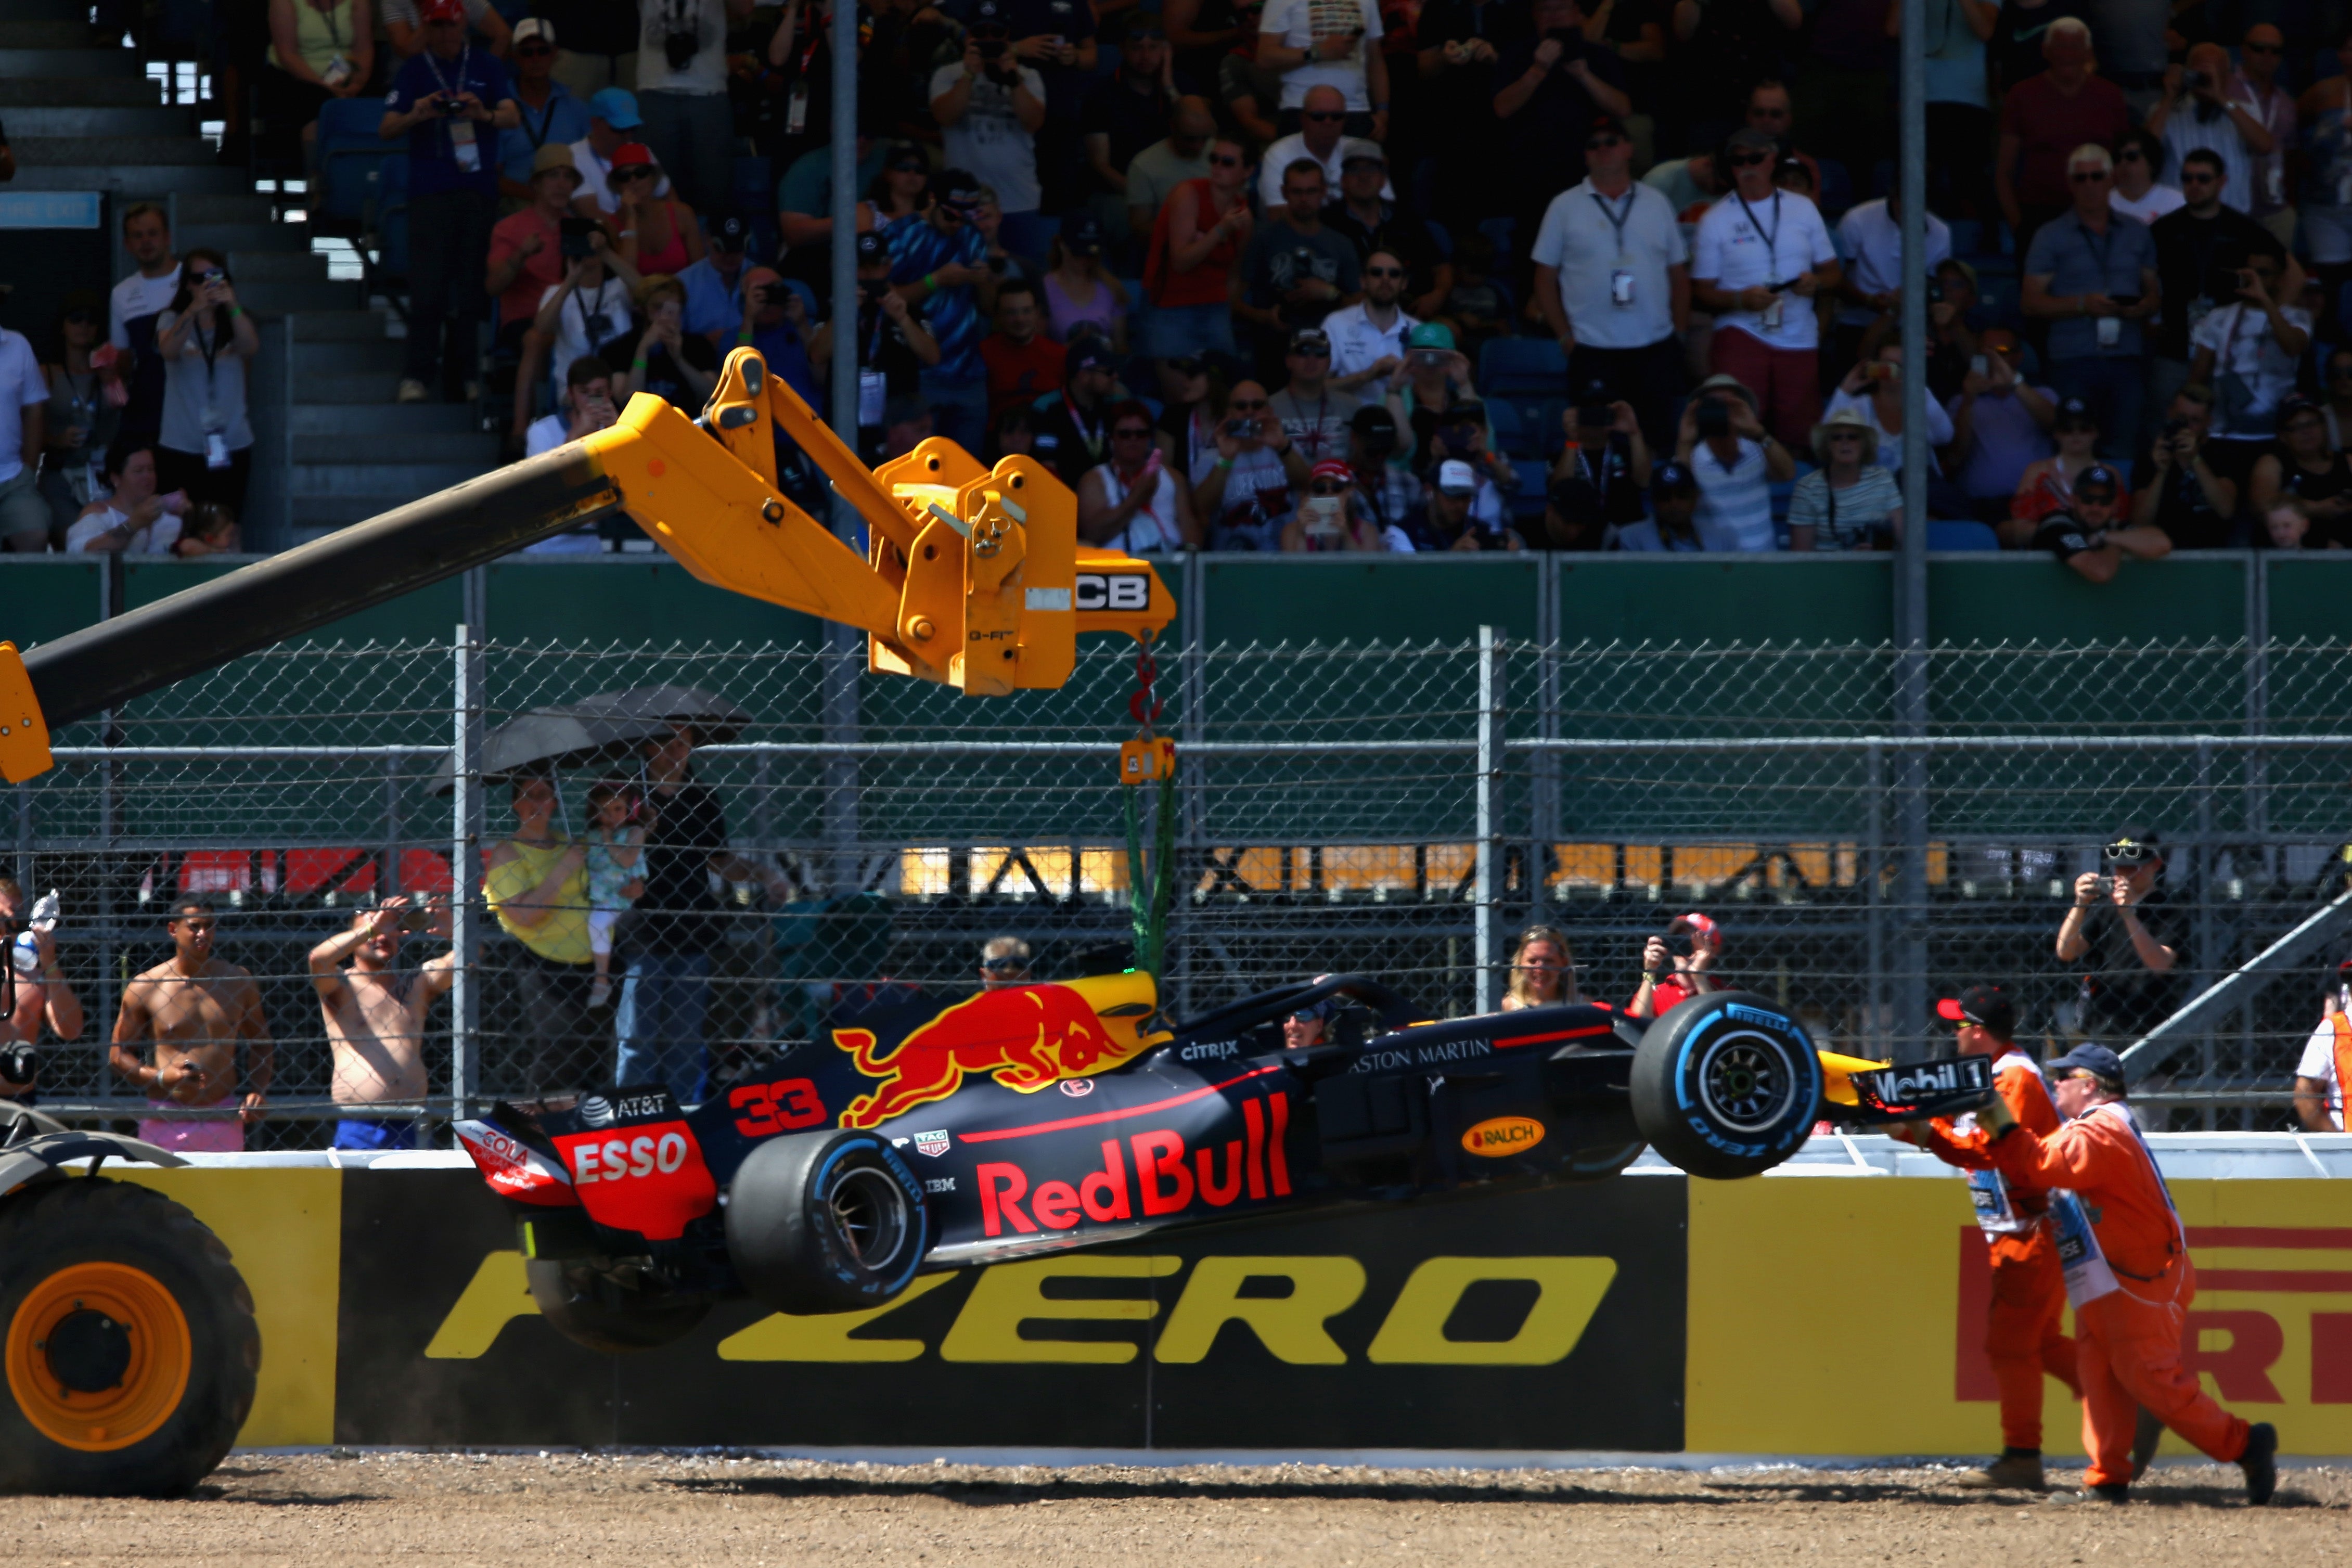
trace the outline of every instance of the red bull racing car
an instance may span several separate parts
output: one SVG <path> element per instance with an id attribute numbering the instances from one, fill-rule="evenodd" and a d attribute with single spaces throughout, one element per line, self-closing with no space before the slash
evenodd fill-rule
<path id="1" fill-rule="evenodd" d="M 1987 1062 L 1971 1057 L 1896 1067 L 1818 1051 L 1796 1019 L 1761 996 L 1734 991 L 1691 997 L 1645 1029 L 1599 1005 L 1575 1004 L 1441 1022 L 1413 1022 L 1405 999 L 1375 980 L 1342 975 L 1272 990 L 1180 1025 L 1160 1014 L 1150 976 L 1132 972 L 871 1011 L 688 1110 L 659 1087 L 625 1086 L 573 1100 L 498 1107 L 456 1130 L 485 1179 L 513 1210 L 534 1296 L 554 1327 L 607 1352 L 651 1348 L 688 1331 L 716 1300 L 747 1295 L 792 1314 L 873 1309 L 896 1297 L 918 1273 L 1129 1239 L 1151 1231 L 1344 1204 L 1396 1203 L 1615 1175 L 1649 1146 L 1693 1175 L 1727 1179 L 1761 1173 L 1793 1153 L 1821 1118 L 1865 1124 L 1973 1109 L 1990 1092 Z M 1285 1050 L 1281 1021 L 1307 1007 L 1328 1013 L 1324 1044 Z"/>

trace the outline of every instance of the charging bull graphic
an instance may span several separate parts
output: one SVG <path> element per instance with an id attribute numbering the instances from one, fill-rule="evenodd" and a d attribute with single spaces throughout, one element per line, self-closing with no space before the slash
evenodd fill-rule
<path id="1" fill-rule="evenodd" d="M 1031 1094 L 1055 1082 L 1099 1073 L 1138 1054 L 1145 1043 L 1130 1024 L 1115 1033 L 1101 1021 L 1087 997 L 1069 986 L 1045 984 L 982 994 L 946 1009 L 909 1033 L 893 1050 L 878 1050 L 876 1033 L 862 1028 L 834 1029 L 835 1045 L 850 1053 L 859 1072 L 882 1080 L 871 1092 L 851 1102 L 839 1120 L 843 1128 L 869 1128 L 956 1092 L 967 1073 L 991 1073 L 1001 1086 Z"/>

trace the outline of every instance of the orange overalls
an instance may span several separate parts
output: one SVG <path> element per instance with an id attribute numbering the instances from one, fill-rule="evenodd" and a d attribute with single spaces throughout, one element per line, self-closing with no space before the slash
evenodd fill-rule
<path id="1" fill-rule="evenodd" d="M 2127 1486 L 2133 1479 L 2131 1454 L 2138 1406 L 2146 1406 L 2168 1427 L 2214 1459 L 2234 1463 L 2246 1450 L 2249 1425 L 2218 1406 L 2181 1363 L 2184 1314 L 2195 1297 L 2194 1273 L 2183 1231 L 2158 1171 L 2125 1104 L 2102 1103 L 2045 1137 L 2021 1126 L 1990 1144 L 1995 1167 L 2012 1181 L 2074 1193 L 2089 1219 L 2085 1257 L 2063 1256 L 2074 1306 L 2085 1447 L 2092 1458 L 2084 1479 L 2090 1486 Z"/>
<path id="2" fill-rule="evenodd" d="M 2039 1184 L 2007 1180 L 1993 1167 L 1988 1134 L 1970 1119 L 1968 1129 L 1958 1129 L 1951 1119 L 1937 1118 L 1927 1129 L 1926 1147 L 1950 1164 L 1970 1172 L 1979 1216 L 1990 1253 L 1993 1281 L 1984 1345 L 1999 1389 L 2002 1441 L 2008 1449 L 2038 1451 L 2042 1444 L 2043 1373 L 2062 1382 L 2080 1399 L 2076 1343 L 2061 1330 L 2066 1296 L 2055 1239 L 2046 1223 L 2050 1196 Z M 2042 1137 L 2057 1131 L 2061 1124 L 2040 1072 L 2028 1056 L 2012 1049 L 1995 1065 L 1994 1086 L 2021 1127 Z"/>

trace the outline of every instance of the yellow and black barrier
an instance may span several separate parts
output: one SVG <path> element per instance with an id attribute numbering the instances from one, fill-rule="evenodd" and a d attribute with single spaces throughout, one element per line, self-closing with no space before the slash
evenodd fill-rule
<path id="1" fill-rule="evenodd" d="M 1981 1356 L 1983 1254 L 1957 1182 L 1778 1177 L 1727 1184 L 1642 1175 L 1589 1187 L 1318 1217 L 930 1277 L 880 1311 L 800 1319 L 734 1303 L 670 1348 L 616 1359 L 576 1348 L 536 1319 L 505 1215 L 469 1171 L 215 1168 L 121 1173 L 186 1203 L 229 1245 L 256 1300 L 265 1346 L 258 1396 L 241 1444 L 553 1444 L 1636 1451 L 1840 1456 L 1980 1454 L 1998 1447 L 1993 1390 Z M 2318 1179 L 2174 1182 L 2203 1282 L 2191 1321 L 2194 1362 L 2210 1392 L 2242 1415 L 2275 1422 L 2287 1453 L 2352 1455 L 2352 1185 Z M 2079 1414 L 2052 1382 L 2046 1442 L 2053 1454 L 2078 1453 Z"/>

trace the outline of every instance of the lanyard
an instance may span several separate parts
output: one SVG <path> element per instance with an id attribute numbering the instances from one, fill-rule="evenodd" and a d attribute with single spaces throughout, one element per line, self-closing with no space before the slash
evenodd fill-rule
<path id="1" fill-rule="evenodd" d="M 1756 233 L 1762 237 L 1768 247 L 1767 283 L 1777 280 L 1779 270 L 1777 258 L 1777 236 L 1781 221 L 1781 193 L 1776 189 L 1773 198 L 1774 226 L 1769 232 L 1766 231 L 1743 196 L 1735 190 L 1733 194 Z"/>
<path id="2" fill-rule="evenodd" d="M 547 103 L 535 132 L 530 124 L 529 106 L 521 101 L 520 92 L 515 96 L 521 117 L 521 127 L 534 153 L 541 147 L 551 129 L 552 110 L 562 93 L 559 85 L 551 84 Z"/>
<path id="3" fill-rule="evenodd" d="M 1075 399 L 1066 394 L 1064 400 L 1073 428 L 1087 447 L 1090 456 L 1100 458 L 1103 453 L 1108 416 L 1097 418 L 1091 431 Z"/>
<path id="4" fill-rule="evenodd" d="M 443 92 L 455 96 L 464 89 L 470 56 L 470 43 L 461 47 L 455 82 L 444 77 L 436 57 L 427 49 L 422 56 L 437 85 Z"/>
<path id="5" fill-rule="evenodd" d="M 2077 218 L 2077 230 L 2083 240 L 2086 252 L 2093 260 L 2097 273 L 2098 291 L 2104 293 L 2108 291 L 2110 281 L 2108 274 L 2115 233 L 2112 224 L 2096 246 L 2093 245 L 2091 229 Z"/>
<path id="6" fill-rule="evenodd" d="M 200 320 L 192 310 L 189 321 L 190 334 L 205 363 L 207 372 L 207 396 L 209 401 L 214 382 L 217 353 L 226 332 L 207 338 Z"/>
<path id="7" fill-rule="evenodd" d="M 1630 186 L 1624 196 L 1622 209 L 1615 209 L 1597 190 L 1588 192 L 1591 199 L 1611 223 L 1616 238 L 1618 254 L 1622 258 L 1626 253 L 1624 232 L 1638 193 Z M 1767 265 L 1776 265 L 1776 258 Z M 1753 225 L 1752 212 L 1749 218 Z"/>
<path id="8" fill-rule="evenodd" d="M 341 0 L 323 8 L 313 5 L 309 7 L 324 24 L 329 34 L 331 43 L 337 56 L 341 56 L 344 46 L 340 28 L 336 22 L 337 12 L 341 8 Z"/>
<path id="9" fill-rule="evenodd" d="M 600 347 L 607 334 L 595 330 L 606 326 L 608 320 L 604 313 L 608 291 L 617 280 L 609 278 L 599 283 L 593 319 L 581 291 L 575 287 L 568 301 L 578 310 L 581 340 L 587 344 L 592 353 Z"/>

